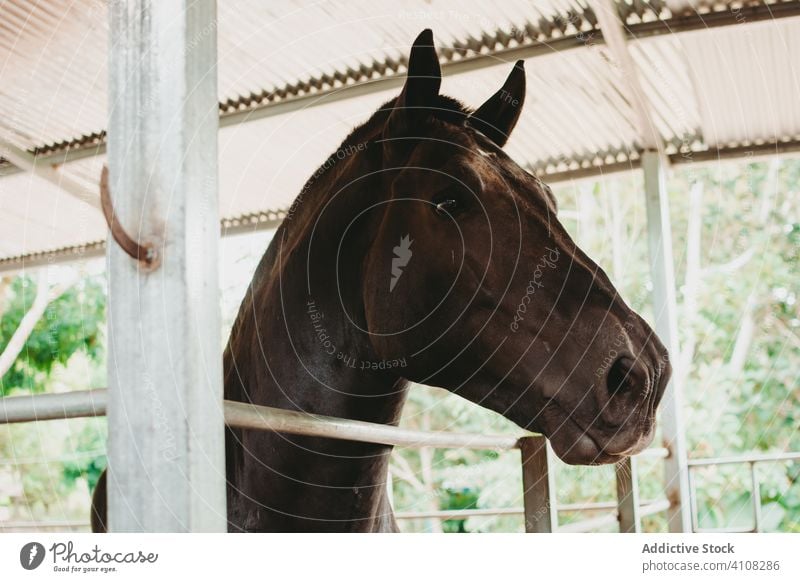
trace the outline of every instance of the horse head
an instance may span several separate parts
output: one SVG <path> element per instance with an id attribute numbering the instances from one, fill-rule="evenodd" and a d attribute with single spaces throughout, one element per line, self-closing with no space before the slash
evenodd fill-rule
<path id="1" fill-rule="evenodd" d="M 613 463 L 646 447 L 653 438 L 656 408 L 671 374 L 667 351 L 647 323 L 625 303 L 603 270 L 578 247 L 557 218 L 557 204 L 548 186 L 505 154 L 503 148 L 522 111 L 526 92 L 523 62 L 516 63 L 504 85 L 474 112 L 440 93 L 441 72 L 431 32 L 426 29 L 416 40 L 410 54 L 407 79 L 399 97 L 390 103 L 376 144 L 380 151 L 380 187 L 386 197 L 367 213 L 372 223 L 372 241 L 362 265 L 363 316 L 374 352 L 383 361 L 403 361 L 402 376 L 409 380 L 441 387 L 497 412 L 524 428 L 544 433 L 561 459 L 572 464 Z"/>

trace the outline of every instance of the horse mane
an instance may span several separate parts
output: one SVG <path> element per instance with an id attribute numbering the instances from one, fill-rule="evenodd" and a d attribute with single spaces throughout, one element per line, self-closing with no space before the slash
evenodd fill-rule
<path id="1" fill-rule="evenodd" d="M 394 108 L 397 98 L 396 96 L 378 108 L 368 120 L 359 126 L 355 127 L 351 133 L 345 138 L 339 148 L 345 147 L 350 144 L 357 143 L 376 138 L 385 125 L 389 114 Z M 466 121 L 472 110 L 456 99 L 445 95 L 439 95 L 435 104 L 430 111 L 434 120 L 458 127 L 466 126 Z"/>

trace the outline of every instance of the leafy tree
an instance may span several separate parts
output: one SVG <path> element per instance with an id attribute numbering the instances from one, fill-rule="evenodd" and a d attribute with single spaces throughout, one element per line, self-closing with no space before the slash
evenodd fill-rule
<path id="1" fill-rule="evenodd" d="M 61 293 L 47 305 L 41 318 L 36 322 L 19 355 L 6 373 L 0 379 L 0 389 L 5 396 L 14 389 L 40 393 L 45 389 L 46 381 L 56 364 L 65 365 L 76 352 L 83 351 L 95 362 L 101 357 L 101 335 L 105 317 L 105 290 L 98 280 L 84 278 Z M 37 286 L 31 278 L 22 275 L 6 283 L 5 307 L 0 315 L 0 354 L 5 349 L 27 314 L 32 309 L 37 296 Z"/>
<path id="2" fill-rule="evenodd" d="M 69 444 L 69 450 L 65 450 L 65 456 L 66 460 L 63 464 L 63 480 L 66 487 L 71 489 L 79 479 L 85 479 L 90 491 L 94 490 L 101 475 L 108 463 L 104 452 L 106 444 L 106 425 L 104 419 L 92 419 L 92 421 L 85 424 L 83 428 Z"/>

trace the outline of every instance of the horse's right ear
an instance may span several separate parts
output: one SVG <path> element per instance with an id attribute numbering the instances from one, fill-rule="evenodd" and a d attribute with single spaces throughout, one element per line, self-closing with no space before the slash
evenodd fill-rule
<path id="1" fill-rule="evenodd" d="M 389 139 L 414 135 L 414 130 L 422 124 L 425 120 L 436 103 L 441 83 L 441 71 L 433 40 L 433 34 L 431 29 L 425 29 L 419 34 L 412 47 L 409 58 L 407 79 L 400 95 L 397 99 L 387 120 L 383 135 L 384 139 Z"/>

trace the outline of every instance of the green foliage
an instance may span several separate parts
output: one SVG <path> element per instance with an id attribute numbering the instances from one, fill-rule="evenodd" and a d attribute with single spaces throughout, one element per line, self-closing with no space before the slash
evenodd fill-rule
<path id="1" fill-rule="evenodd" d="M 74 488 L 76 481 L 85 478 L 90 492 L 93 492 L 101 475 L 107 464 L 105 452 L 106 439 L 105 421 L 100 419 L 91 419 L 65 448 L 65 460 L 63 464 L 63 482 L 66 488 Z"/>
<path id="2" fill-rule="evenodd" d="M 94 360 L 101 358 L 101 333 L 105 318 L 105 291 L 100 282 L 92 279 L 85 279 L 66 291 L 48 305 L 43 316 L 38 322 L 13 366 L 0 380 L 0 394 L 5 395 L 16 389 L 39 393 L 45 389 L 46 381 L 56 364 L 65 365 L 76 352 L 84 352 Z M 6 308 L 0 316 L 0 353 L 9 341 L 33 303 L 36 292 L 36 285 L 30 278 L 21 276 L 11 282 Z"/>
<path id="3" fill-rule="evenodd" d="M 70 520 L 86 522 L 90 494 L 105 463 L 105 418 L 93 419 L 76 419 L 60 421 L 48 421 L 41 430 L 32 429 L 33 425 L 25 424 L 0 426 L 0 456 L 6 462 L 0 465 L 0 481 L 6 484 L 0 496 L 0 514 L 5 514 L 11 521 L 59 521 Z"/>
<path id="4" fill-rule="evenodd" d="M 458 490 L 450 489 L 442 490 L 441 495 L 442 499 L 441 504 L 443 509 L 455 510 L 476 509 L 479 496 L 477 492 L 468 488 Z M 443 521 L 442 528 L 444 533 L 466 533 L 469 531 L 466 526 L 467 519 L 448 519 Z"/>

